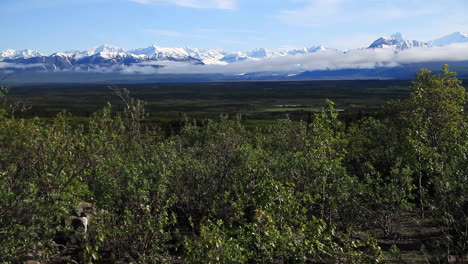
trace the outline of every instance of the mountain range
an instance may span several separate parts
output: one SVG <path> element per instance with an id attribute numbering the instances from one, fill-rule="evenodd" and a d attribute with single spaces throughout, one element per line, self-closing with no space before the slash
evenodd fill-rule
<path id="1" fill-rule="evenodd" d="M 431 46 L 431 44 L 420 41 L 414 40 L 408 40 L 400 33 L 395 33 L 388 38 L 388 37 L 382 37 L 373 42 L 369 47 L 370 48 L 390 48 L 399 51 L 416 47 L 427 47 Z"/>
<path id="2" fill-rule="evenodd" d="M 299 49 L 285 49 L 276 51 L 260 48 L 251 51 L 229 52 L 219 49 L 177 48 L 160 47 L 155 45 L 144 48 L 132 49 L 126 49 L 105 44 L 98 47 L 80 51 L 76 50 L 63 52 L 57 52 L 49 55 L 45 55 L 33 50 L 7 50 L 0 53 L 0 73 L 23 72 L 102 72 L 107 73 L 118 72 L 127 66 L 158 69 L 165 67 L 168 62 L 173 64 L 182 63 L 196 65 L 224 66 L 243 62 L 254 62 L 274 58 L 295 58 L 294 56 L 333 51 L 333 54 L 350 52 L 350 50 L 341 51 L 322 46 L 315 46 Z M 460 32 L 456 32 L 428 42 L 406 39 L 402 34 L 396 33 L 388 37 L 382 37 L 376 40 L 367 47 L 357 50 L 374 50 L 381 49 L 392 50 L 396 53 L 417 48 L 428 48 L 468 42 L 468 35 Z M 253 74 L 251 69 L 250 75 L 244 72 L 232 75 L 241 76 L 259 76 L 259 74 Z M 291 77 L 296 75 L 301 76 L 301 72 L 293 73 L 289 72 L 286 76 Z"/>
<path id="3" fill-rule="evenodd" d="M 277 51 L 272 51 L 264 48 L 260 48 L 250 51 L 229 53 L 223 50 L 217 49 L 212 49 L 206 50 L 194 48 L 170 48 L 155 46 L 130 50 L 105 44 L 101 46 L 83 51 L 77 51 L 57 52 L 50 55 L 45 55 L 33 50 L 12 50 L 10 49 L 0 53 L 0 62 L 30 65 L 43 64 L 37 67 L 32 67 L 35 70 L 61 70 L 75 68 L 82 69 L 91 68 L 101 65 L 129 65 L 147 62 L 169 61 L 174 62 L 187 62 L 204 65 L 223 65 L 236 62 L 263 59 L 278 56 L 284 56 L 310 53 L 327 50 L 328 48 L 321 46 L 315 46 L 308 48 Z M 31 66 L 27 68 L 31 70 Z"/>

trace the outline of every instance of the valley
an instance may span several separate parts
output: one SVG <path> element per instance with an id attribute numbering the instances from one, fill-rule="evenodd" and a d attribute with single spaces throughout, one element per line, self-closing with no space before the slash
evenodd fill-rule
<path id="1" fill-rule="evenodd" d="M 146 110 L 149 115 L 149 120 L 166 122 L 179 119 L 182 112 L 195 119 L 216 118 L 223 114 L 234 115 L 238 113 L 244 115 L 247 120 L 273 120 L 285 118 L 286 114 L 293 120 L 307 120 L 309 112 L 317 112 L 323 107 L 326 99 L 332 99 L 336 104 L 336 108 L 343 110 L 342 117 L 351 118 L 360 114 L 371 113 L 381 108 L 387 101 L 406 98 L 409 94 L 408 88 L 409 80 L 365 80 L 327 81 L 234 82 L 167 83 L 143 84 L 120 84 L 112 87 L 128 89 L 133 96 L 146 102 Z M 12 86 L 8 97 L 12 102 L 21 101 L 31 106 L 31 110 L 20 115 L 27 116 L 53 117 L 64 110 L 76 117 L 86 117 L 102 108 L 109 102 L 116 108 L 121 107 L 121 101 L 107 85 L 82 84 L 80 85 Z"/>

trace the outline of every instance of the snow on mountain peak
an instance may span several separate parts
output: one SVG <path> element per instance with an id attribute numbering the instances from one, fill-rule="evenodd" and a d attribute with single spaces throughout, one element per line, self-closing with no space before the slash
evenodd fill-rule
<path id="1" fill-rule="evenodd" d="M 325 51 L 329 49 L 328 48 L 324 46 L 320 45 L 317 45 L 306 48 L 284 50 L 282 51 L 283 55 L 295 55 L 300 54 L 313 53 L 321 51 Z"/>
<path id="2" fill-rule="evenodd" d="M 427 47 L 431 45 L 429 44 L 424 42 L 413 40 L 408 40 L 400 33 L 395 33 L 390 36 L 390 38 L 386 37 L 382 37 L 373 42 L 368 48 L 374 49 L 379 48 L 389 48 L 394 50 L 399 51 L 412 48 L 415 47 Z"/>
<path id="3" fill-rule="evenodd" d="M 450 34 L 434 40 L 430 42 L 432 45 L 437 46 L 441 46 L 448 45 L 456 43 L 464 43 L 468 42 L 468 34 L 460 32 L 455 32 Z"/>
<path id="4" fill-rule="evenodd" d="M 257 48 L 250 52 L 248 52 L 248 56 L 252 57 L 253 58 L 265 58 L 270 57 L 274 55 L 275 55 L 275 53 L 265 48 Z"/>
<path id="5" fill-rule="evenodd" d="M 452 37 L 457 38 L 461 37 L 464 38 L 468 38 L 468 34 L 461 32 L 454 32 L 450 34 L 445 37 Z"/>
<path id="6" fill-rule="evenodd" d="M 66 69 L 76 67 L 93 67 L 93 65 L 126 65 L 137 64 L 143 62 L 159 62 L 163 61 L 184 62 L 196 64 L 225 64 L 246 61 L 253 61 L 277 57 L 301 55 L 329 51 L 346 52 L 328 48 L 321 45 L 299 48 L 272 50 L 264 48 L 257 48 L 249 51 L 229 52 L 219 49 L 202 49 L 187 47 L 162 47 L 154 45 L 144 48 L 132 49 L 130 50 L 106 44 L 82 51 L 57 52 L 47 56 L 32 50 L 14 50 L 10 49 L 0 53 L 0 61 L 22 63 L 45 62 L 50 69 Z M 432 45 L 440 46 L 455 43 L 468 42 L 468 35 L 460 32 L 455 32 L 429 43 L 413 40 L 406 39 L 402 33 L 395 33 L 388 37 L 382 37 L 373 42 L 369 47 L 372 49 L 385 48 L 399 51 L 416 47 L 428 47 Z"/>
<path id="7" fill-rule="evenodd" d="M 402 41 L 403 41 L 407 40 L 405 38 L 401 33 L 397 32 L 393 34 L 389 37 Z"/>
<path id="8" fill-rule="evenodd" d="M 20 50 L 19 50 L 8 49 L 0 53 L 0 59 L 27 59 L 40 56 L 43 56 L 40 52 L 28 49 Z"/>
<path id="9" fill-rule="evenodd" d="M 309 48 L 308 47 L 308 52 L 311 52 L 324 51 L 328 50 L 328 48 L 322 45 L 315 45 L 317 46 L 313 46 Z"/>
<path id="10" fill-rule="evenodd" d="M 93 55 L 99 53 L 126 53 L 127 51 L 127 50 L 122 48 L 106 44 L 104 44 L 102 45 L 94 48 L 88 49 L 85 53 L 88 55 Z"/>
<path id="11" fill-rule="evenodd" d="M 220 60 L 228 54 L 224 51 L 219 49 L 212 49 L 206 50 L 195 48 L 186 47 L 185 50 L 190 56 L 191 57 L 197 59 L 201 61 L 205 64 L 224 64 L 226 63 Z"/>

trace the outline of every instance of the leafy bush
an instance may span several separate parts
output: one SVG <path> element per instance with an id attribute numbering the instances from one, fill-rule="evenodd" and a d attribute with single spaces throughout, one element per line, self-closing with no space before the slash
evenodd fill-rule
<path id="1" fill-rule="evenodd" d="M 46 261 L 73 259 L 80 262 L 112 262 L 121 261 L 147 263 L 184 261 L 188 263 L 377 263 L 382 261 L 383 252 L 369 230 L 380 229 L 384 236 L 391 237 L 405 214 L 419 207 L 421 217 L 431 217 L 443 233 L 439 249 L 460 256 L 467 253 L 468 195 L 467 167 L 468 135 L 467 117 L 464 111 L 467 95 L 459 80 L 445 67 L 440 75 L 424 70 L 417 75 L 410 99 L 387 105 L 385 118 L 363 118 L 345 130 L 331 101 L 307 122 L 294 122 L 288 119 L 280 120 L 268 128 L 246 129 L 240 117 L 221 116 L 218 120 L 192 121 L 186 120 L 179 134 L 168 136 L 145 126 L 144 102 L 129 97 L 128 90 L 115 90 L 124 102 L 124 111 L 114 112 L 110 104 L 81 124 L 73 123 L 69 114 L 60 112 L 54 120 L 18 119 L 6 112 L 5 90 L 0 91 L 0 247 L 0 262 L 21 262 L 28 258 Z M 77 218 L 76 207 L 85 202 L 95 208 L 86 233 L 78 232 L 65 222 L 72 216 Z M 69 236 L 63 244 L 57 239 L 58 233 Z"/>

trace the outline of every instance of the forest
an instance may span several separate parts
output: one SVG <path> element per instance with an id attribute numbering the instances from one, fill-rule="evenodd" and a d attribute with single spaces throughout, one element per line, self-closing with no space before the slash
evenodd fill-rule
<path id="1" fill-rule="evenodd" d="M 24 106 L 8 101 L 8 88 L 2 88 L 0 98 L 0 263 L 321 263 L 463 263 L 468 260 L 468 95 L 460 79 L 445 65 L 439 73 L 422 69 L 411 83 L 408 97 L 387 102 L 376 115 L 364 115 L 346 125 L 331 100 L 325 101 L 322 108 L 305 121 L 295 121 L 286 117 L 261 127 L 246 127 L 243 115 L 222 115 L 217 118 L 193 120 L 186 116 L 180 116 L 178 132 L 168 134 L 146 121 L 145 102 L 135 98 L 125 89 L 114 89 L 123 106 L 116 112 L 110 103 L 82 122 L 73 122 L 73 114 L 63 112 L 52 118 L 25 118 L 19 112 Z"/>

